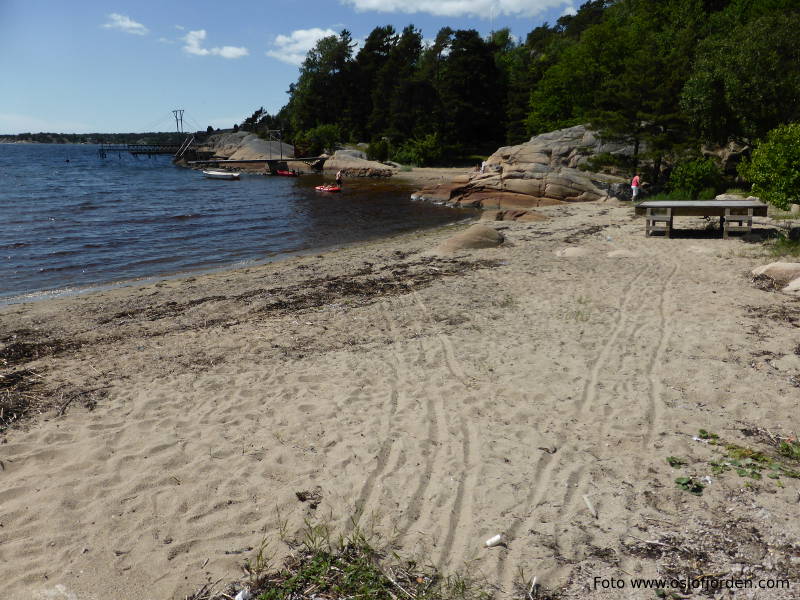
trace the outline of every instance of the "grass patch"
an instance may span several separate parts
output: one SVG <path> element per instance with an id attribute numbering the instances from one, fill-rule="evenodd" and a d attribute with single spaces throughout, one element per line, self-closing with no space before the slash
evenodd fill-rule
<path id="1" fill-rule="evenodd" d="M 785 235 L 781 234 L 771 243 L 771 247 L 770 249 L 773 255 L 778 256 L 791 256 L 795 257 L 800 256 L 800 239 L 796 240 L 791 240 Z"/>
<path id="2" fill-rule="evenodd" d="M 293 549 L 280 568 L 273 568 L 267 541 L 263 542 L 253 558 L 244 564 L 246 579 L 219 592 L 213 592 L 214 585 L 206 585 L 185 600 L 229 600 L 246 587 L 249 591 L 249 596 L 255 600 L 297 600 L 311 598 L 332 600 L 491 600 L 495 591 L 486 582 L 467 575 L 444 576 L 433 567 L 400 558 L 397 554 L 378 551 L 358 527 L 347 536 L 333 536 L 329 525 L 306 523 L 297 540 L 283 539 Z M 524 596 L 532 600 L 552 600 L 556 598 L 535 585 L 527 586 Z"/>
<path id="3" fill-rule="evenodd" d="M 740 477 L 760 480 L 765 476 L 776 481 L 780 485 L 779 481 L 781 477 L 800 479 L 800 471 L 788 465 L 778 456 L 771 456 L 765 452 L 736 444 L 729 443 L 724 445 L 725 457 L 721 460 L 709 462 L 713 474 L 718 475 L 733 469 Z M 778 454 L 796 460 L 800 460 L 800 443 L 783 441 L 777 448 Z"/>
<path id="4" fill-rule="evenodd" d="M 793 440 L 788 440 L 786 441 L 781 441 L 778 447 L 778 451 L 780 455 L 799 461 L 800 461 L 800 442 Z"/>

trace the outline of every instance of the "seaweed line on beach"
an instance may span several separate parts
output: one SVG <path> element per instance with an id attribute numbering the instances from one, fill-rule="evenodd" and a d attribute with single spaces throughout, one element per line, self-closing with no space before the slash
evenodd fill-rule
<path id="1" fill-rule="evenodd" d="M 253 304 L 260 301 L 265 303 L 254 308 L 253 312 L 258 314 L 287 312 L 308 310 L 346 299 L 355 304 L 364 305 L 371 303 L 382 297 L 407 293 L 427 286 L 437 279 L 464 274 L 470 271 L 500 266 L 501 262 L 493 260 L 468 260 L 427 257 L 415 261 L 391 264 L 376 270 L 370 262 L 356 271 L 339 275 L 310 278 L 293 285 L 252 289 L 232 296 L 212 295 L 181 303 L 172 301 L 149 307 L 133 307 L 99 319 L 98 324 L 108 324 L 120 320 L 141 319 L 151 321 L 175 317 L 203 304 L 230 301 Z M 226 324 L 232 319 L 214 318 L 193 324 L 193 329 Z"/>

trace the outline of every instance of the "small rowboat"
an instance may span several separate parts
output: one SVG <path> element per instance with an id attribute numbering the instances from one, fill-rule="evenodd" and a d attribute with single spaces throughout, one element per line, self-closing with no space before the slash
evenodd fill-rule
<path id="1" fill-rule="evenodd" d="M 277 170 L 275 173 L 280 176 L 293 177 L 298 177 L 299 175 L 300 174 L 295 171 L 281 170 Z"/>
<path id="2" fill-rule="evenodd" d="M 342 191 L 340 186 L 328 185 L 321 185 L 315 187 L 315 190 L 319 191 L 328 192 L 338 192 Z"/>
<path id="3" fill-rule="evenodd" d="M 221 179 L 232 180 L 239 179 L 240 175 L 238 172 L 234 172 L 217 170 L 204 170 L 203 175 L 208 178 L 217 179 Z"/>

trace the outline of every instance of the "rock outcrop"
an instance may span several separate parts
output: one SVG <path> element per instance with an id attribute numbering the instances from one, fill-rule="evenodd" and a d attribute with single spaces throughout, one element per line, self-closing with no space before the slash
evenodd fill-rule
<path id="1" fill-rule="evenodd" d="M 255 160 L 286 158 L 294 157 L 294 147 L 281 142 L 264 140 L 255 134 L 243 131 L 233 133 L 216 134 L 209 137 L 199 149 L 201 151 L 213 152 L 216 157 L 234 160 Z"/>
<path id="2" fill-rule="evenodd" d="M 626 144 L 602 142 L 591 130 L 582 125 L 538 135 L 522 145 L 499 148 L 486 162 L 482 172 L 474 172 L 466 184 L 440 185 L 424 188 L 415 194 L 415 198 L 495 210 L 522 210 L 567 202 L 600 201 L 630 193 L 627 178 L 611 175 L 588 172 L 579 168 L 587 165 L 592 157 L 599 154 L 627 155 L 632 153 L 632 148 Z"/>
<path id="3" fill-rule="evenodd" d="M 391 177 L 394 173 L 394 169 L 380 162 L 366 160 L 363 156 L 363 152 L 351 150 L 338 150 L 325 162 L 324 171 L 342 171 L 345 177 Z"/>
<path id="4" fill-rule="evenodd" d="M 617 176 L 592 173 L 577 168 L 587 164 L 592 156 L 603 153 L 614 154 L 626 154 L 632 150 L 626 145 L 604 143 L 591 131 L 584 126 L 577 126 L 536 136 L 526 143 L 515 146 L 499 148 L 486 162 L 483 173 L 475 173 L 468 184 L 452 191 L 451 199 L 457 204 L 506 209 L 524 209 L 558 203 L 605 200 L 615 195 L 614 184 L 623 189 L 628 180 Z"/>

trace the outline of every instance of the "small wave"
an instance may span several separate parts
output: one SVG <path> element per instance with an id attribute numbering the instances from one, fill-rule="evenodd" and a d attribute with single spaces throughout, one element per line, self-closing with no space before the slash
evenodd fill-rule
<path id="1" fill-rule="evenodd" d="M 69 271 L 84 270 L 88 269 L 88 268 L 97 266 L 97 263 L 91 263 L 78 265 L 75 264 L 59 266 L 47 267 L 41 267 L 37 269 L 37 273 L 53 273 Z"/>

